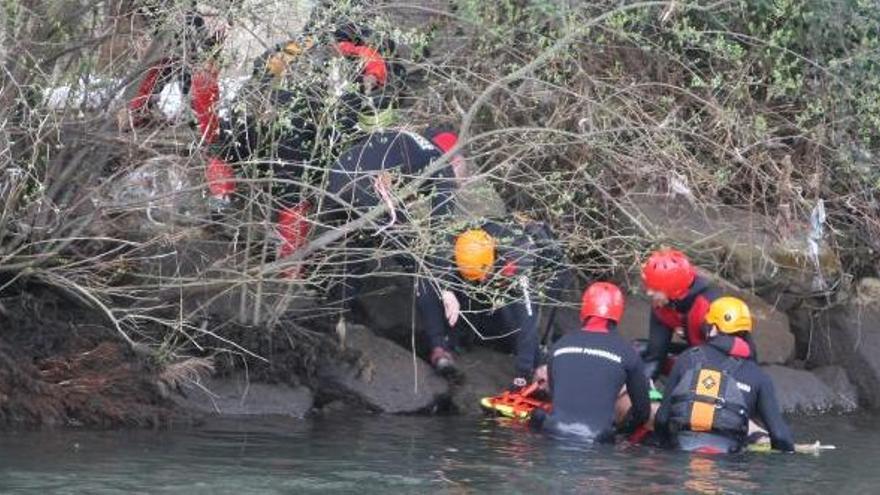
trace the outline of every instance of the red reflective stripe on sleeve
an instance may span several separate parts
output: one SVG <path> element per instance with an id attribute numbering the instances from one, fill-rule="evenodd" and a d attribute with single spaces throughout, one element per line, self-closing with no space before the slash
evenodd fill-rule
<path id="1" fill-rule="evenodd" d="M 231 195 L 235 190 L 235 184 L 234 173 L 231 166 L 224 161 L 218 158 L 211 158 L 206 168 L 206 177 L 211 195 L 215 197 L 222 198 Z"/>
<path id="2" fill-rule="evenodd" d="M 642 443 L 647 436 L 651 431 L 644 425 L 640 425 L 630 436 L 628 439 L 629 442 L 635 444 Z"/>
<path id="3" fill-rule="evenodd" d="M 141 111 L 146 107 L 155 90 L 160 76 L 165 67 L 166 63 L 164 60 L 149 68 L 144 78 L 138 88 L 136 95 L 129 103 L 129 109 L 133 111 Z"/>
<path id="4" fill-rule="evenodd" d="M 500 271 L 501 275 L 507 277 L 512 277 L 516 275 L 518 268 L 514 261 L 507 261 L 504 265 Z"/>
<path id="5" fill-rule="evenodd" d="M 279 257 L 283 258 L 290 255 L 307 242 L 307 239 L 312 225 L 308 221 L 307 217 L 310 207 L 310 203 L 305 201 L 292 207 L 286 208 L 279 213 L 276 228 L 280 237 L 282 238 L 282 244 L 280 248 Z"/>
<path id="6" fill-rule="evenodd" d="M 694 346 L 699 345 L 705 342 L 701 329 L 703 323 L 708 312 L 711 302 L 703 295 L 698 295 L 695 299 L 693 305 L 688 313 L 687 330 L 687 337 L 689 345 Z"/>
<path id="7" fill-rule="evenodd" d="M 675 310 L 667 306 L 663 306 L 652 309 L 658 320 L 671 331 L 678 327 L 683 327 L 683 320 L 681 315 Z"/>
<path id="8" fill-rule="evenodd" d="M 341 54 L 348 56 L 353 56 L 357 55 L 357 46 L 353 42 L 347 41 L 342 41 L 337 44 L 337 48 L 338 48 Z"/>
<path id="9" fill-rule="evenodd" d="M 206 144 L 210 144 L 216 139 L 219 129 L 219 119 L 216 113 L 216 104 L 219 99 L 218 71 L 212 67 L 206 67 L 193 74 L 191 102 L 191 106 L 197 118 L 202 137 Z"/>

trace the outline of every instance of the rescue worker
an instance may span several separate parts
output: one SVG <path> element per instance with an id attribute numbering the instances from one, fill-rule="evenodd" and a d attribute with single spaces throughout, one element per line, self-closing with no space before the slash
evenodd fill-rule
<path id="1" fill-rule="evenodd" d="M 321 223 L 336 227 L 357 218 L 378 204 L 388 204 L 388 213 L 377 222 L 382 226 L 363 229 L 353 232 L 345 238 L 338 259 L 331 259 L 328 263 L 340 266 L 341 278 L 329 293 L 330 301 L 343 303 L 343 312 L 337 327 L 342 335 L 345 331 L 346 319 L 353 308 L 354 299 L 360 292 L 362 278 L 376 270 L 374 266 L 390 256 L 407 271 L 415 270 L 415 261 L 407 255 L 384 256 L 382 252 L 401 252 L 408 242 L 407 220 L 409 213 L 400 209 L 398 193 L 410 180 L 420 177 L 424 171 L 443 156 L 444 152 L 429 139 L 417 133 L 394 128 L 394 110 L 386 107 L 362 118 L 359 125 L 367 134 L 343 153 L 329 171 L 323 209 L 320 214 Z M 451 165 L 447 164 L 428 177 L 417 192 L 430 199 L 429 221 L 436 224 L 452 211 L 455 182 Z M 385 231 L 388 235 L 376 236 Z"/>
<path id="2" fill-rule="evenodd" d="M 656 378 L 662 370 L 662 365 L 669 353 L 677 353 L 684 349 L 680 346 L 676 347 L 671 340 L 675 334 L 679 335 L 687 345 L 683 348 L 702 344 L 704 340 L 701 328 L 710 304 L 720 296 L 720 291 L 705 278 L 697 275 L 696 270 L 686 255 L 679 251 L 670 249 L 662 249 L 652 253 L 642 267 L 642 278 L 647 294 L 651 298 L 652 308 L 649 320 L 649 331 L 647 348 L 643 357 L 646 364 L 646 372 L 650 378 Z M 750 337 L 745 339 L 751 348 L 752 359 L 756 359 L 755 347 Z"/>
<path id="3" fill-rule="evenodd" d="M 541 224 L 525 224 L 485 220 L 467 229 L 452 230 L 459 233 L 428 260 L 433 269 L 432 277 L 419 277 L 416 298 L 416 309 L 430 349 L 429 361 L 440 374 L 448 375 L 456 372 L 452 349 L 471 336 L 496 341 L 515 351 L 515 363 L 511 389 L 524 387 L 532 377 L 539 359 L 538 301 L 538 294 L 564 279 L 551 257 L 559 251 L 547 250 L 547 240 L 538 236 L 547 235 Z"/>
<path id="4" fill-rule="evenodd" d="M 630 433 L 649 420 L 651 409 L 648 380 L 644 373 L 643 362 L 630 344 L 617 333 L 617 327 L 624 310 L 624 296 L 615 284 L 597 281 L 583 292 L 581 312 L 582 331 L 568 333 L 554 344 L 548 355 L 549 387 L 553 405 L 552 413 L 548 415 L 542 411 L 534 412 L 531 422 L 533 427 L 556 433 L 578 434 L 600 442 L 612 442 L 616 432 Z M 615 429 L 615 408 L 623 389 L 632 404 Z"/>
<path id="5" fill-rule="evenodd" d="M 794 451 L 794 443 L 788 426 L 782 417 L 771 379 L 750 358 L 750 348 L 745 339 L 753 331 L 753 321 L 748 307 L 742 300 L 732 297 L 722 297 L 711 303 L 701 329 L 706 340 L 704 344 L 692 348 L 680 355 L 667 381 L 665 396 L 655 418 L 655 431 L 668 445 L 689 451 L 708 453 L 725 453 L 736 452 L 744 448 L 747 442 L 750 417 L 767 428 L 773 449 L 789 452 Z"/>
<path id="6" fill-rule="evenodd" d="M 338 28 L 329 43 L 316 43 L 321 37 L 314 33 L 279 45 L 255 62 L 255 74 L 243 97 L 250 98 L 250 107 L 220 121 L 219 141 L 209 150 L 210 157 L 206 171 L 212 201 L 219 209 L 228 205 L 236 189 L 236 174 L 232 166 L 258 160 L 266 164 L 257 168 L 258 178 L 271 178 L 271 192 L 278 205 L 274 232 L 280 240 L 275 258 L 284 259 L 305 243 L 312 226 L 308 218 L 313 203 L 328 170 L 346 143 L 359 135 L 358 116 L 364 113 L 365 103 L 373 98 L 393 98 L 383 91 L 389 81 L 389 72 L 384 59 L 376 50 L 353 41 L 348 30 Z M 340 58 L 353 60 L 354 64 L 348 66 L 349 76 L 329 70 L 325 65 Z M 296 276 L 298 269 L 284 274 Z M 379 93 L 372 97 L 368 93 Z"/>

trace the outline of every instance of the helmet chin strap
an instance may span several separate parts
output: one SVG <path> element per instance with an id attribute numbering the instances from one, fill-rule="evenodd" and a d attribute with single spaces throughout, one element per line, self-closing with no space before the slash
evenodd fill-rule
<path id="1" fill-rule="evenodd" d="M 706 340 L 710 339 L 718 335 L 719 333 L 716 326 L 708 323 L 703 323 L 701 326 L 701 330 Z"/>

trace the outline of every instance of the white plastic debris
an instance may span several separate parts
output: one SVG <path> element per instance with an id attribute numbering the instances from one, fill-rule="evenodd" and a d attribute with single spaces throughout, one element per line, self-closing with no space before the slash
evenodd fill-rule
<path id="1" fill-rule="evenodd" d="M 807 238 L 808 252 L 809 256 L 813 263 L 816 271 L 812 281 L 812 289 L 815 291 L 822 291 L 827 290 L 827 283 L 822 273 L 820 258 L 820 245 L 824 237 L 825 232 L 826 212 L 824 206 L 824 201 L 820 198 L 811 213 L 810 220 L 810 224 L 811 228 Z"/>

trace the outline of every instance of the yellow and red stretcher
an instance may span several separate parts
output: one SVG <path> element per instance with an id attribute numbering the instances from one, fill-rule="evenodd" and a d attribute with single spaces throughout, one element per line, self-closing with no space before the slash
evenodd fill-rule
<path id="1" fill-rule="evenodd" d="M 537 382 L 516 391 L 505 391 L 498 395 L 483 398 L 480 403 L 484 410 L 490 413 L 494 413 L 500 416 L 514 419 L 525 420 L 530 417 L 534 410 L 541 409 L 548 413 L 552 412 L 552 405 L 550 401 L 538 399 L 536 396 L 539 389 Z"/>

